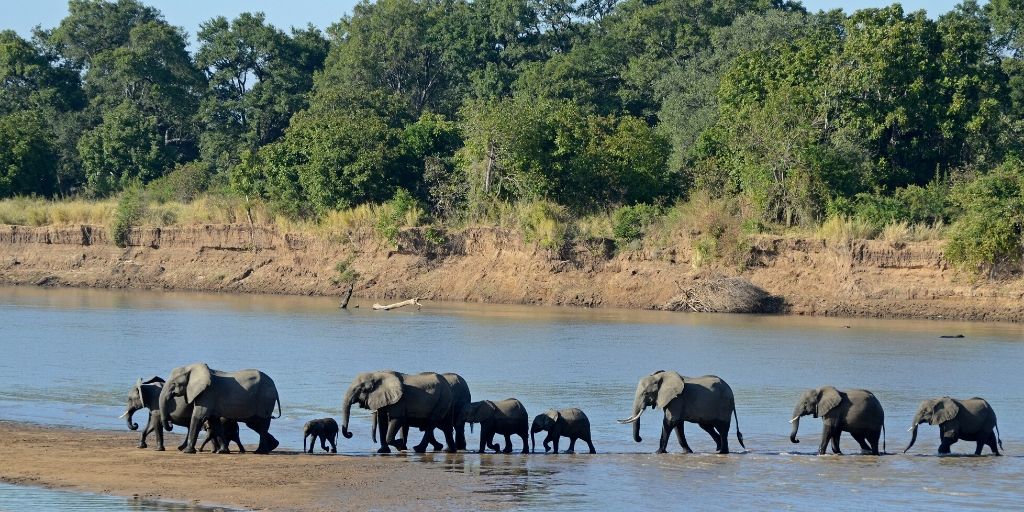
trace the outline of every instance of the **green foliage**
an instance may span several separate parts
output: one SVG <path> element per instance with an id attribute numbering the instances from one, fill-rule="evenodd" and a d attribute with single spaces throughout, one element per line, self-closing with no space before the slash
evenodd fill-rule
<path id="1" fill-rule="evenodd" d="M 541 200 L 518 204 L 519 227 L 523 234 L 526 241 L 547 250 L 560 254 L 571 236 L 571 224 L 566 208 L 557 204 L 547 201 Z"/>
<path id="2" fill-rule="evenodd" d="M 404 227 L 412 227 L 418 225 L 422 217 L 422 211 L 414 198 L 407 190 L 399 188 L 392 199 L 381 206 L 377 224 L 377 231 L 384 239 L 393 244 L 397 242 L 399 230 Z"/>
<path id="3" fill-rule="evenodd" d="M 123 248 L 128 246 L 132 230 L 145 215 L 145 200 L 143 190 L 139 183 L 135 183 L 125 189 L 121 196 L 115 209 L 111 227 L 112 238 L 116 245 Z"/>
<path id="4" fill-rule="evenodd" d="M 868 222 L 877 229 L 893 223 L 922 224 L 946 223 L 954 216 L 955 208 L 951 200 L 949 186 L 940 181 L 932 181 L 925 186 L 911 185 L 897 189 L 890 194 L 870 193 L 859 193 L 851 198 L 840 197 L 833 200 L 827 208 L 831 216 L 839 216 L 854 217 Z"/>
<path id="5" fill-rule="evenodd" d="M 361 277 L 360 273 L 352 268 L 352 264 L 355 259 L 354 255 L 338 262 L 335 266 L 335 270 L 336 274 L 331 281 L 338 285 L 354 285 Z"/>
<path id="6" fill-rule="evenodd" d="M 647 204 L 641 203 L 636 205 L 618 208 L 612 215 L 613 233 L 618 242 L 623 245 L 642 238 L 647 231 L 658 219 L 663 213 L 661 208 Z"/>
<path id="7" fill-rule="evenodd" d="M 212 170 L 210 166 L 200 161 L 196 161 L 179 165 L 170 172 L 163 176 L 154 180 L 147 185 L 146 190 L 147 197 L 157 202 L 162 203 L 174 201 L 183 202 L 190 202 L 195 199 L 209 187 Z"/>
<path id="8" fill-rule="evenodd" d="M 0 117 L 0 198 L 30 194 L 50 195 L 56 190 L 57 180 L 57 162 L 53 145 L 53 138 L 48 132 L 42 120 L 30 112 L 20 112 Z"/>
<path id="9" fill-rule="evenodd" d="M 101 124 L 83 135 L 77 146 L 90 191 L 96 196 L 105 196 L 120 190 L 137 180 L 146 183 L 163 174 L 167 160 L 157 129 L 157 120 L 142 113 L 129 102 L 125 102 L 105 115 Z"/>
<path id="10" fill-rule="evenodd" d="M 955 188 L 953 192 L 954 200 L 964 213 L 952 227 L 946 254 L 950 261 L 971 268 L 988 268 L 991 275 L 1002 265 L 1019 264 L 1024 256 L 1024 163 L 1013 157 L 990 173 Z"/>

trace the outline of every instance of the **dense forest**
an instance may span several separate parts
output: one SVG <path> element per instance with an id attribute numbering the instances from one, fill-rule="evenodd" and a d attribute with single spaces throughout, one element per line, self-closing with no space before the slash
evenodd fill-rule
<path id="1" fill-rule="evenodd" d="M 194 40 L 153 8 L 135 0 L 69 0 L 69 14 L 54 28 L 37 28 L 29 40 L 12 31 L 0 32 L 0 196 L 99 199 L 143 192 L 149 201 L 190 201 L 205 193 L 261 201 L 280 215 L 312 221 L 367 203 L 419 209 L 433 223 L 453 225 L 487 221 L 513 205 L 530 204 L 530 215 L 558 219 L 604 215 L 613 220 L 614 237 L 623 241 L 642 236 L 644 227 L 689 203 L 724 205 L 743 232 L 814 227 L 835 219 L 880 230 L 887 226 L 948 226 L 950 258 L 983 269 L 1020 262 L 1024 235 L 1024 36 L 1024 6 L 1015 0 L 994 0 L 983 6 L 970 0 L 933 19 L 895 4 L 884 8 L 813 13 L 789 0 L 365 0 L 330 28 L 275 28 L 258 12 L 203 22 Z"/>

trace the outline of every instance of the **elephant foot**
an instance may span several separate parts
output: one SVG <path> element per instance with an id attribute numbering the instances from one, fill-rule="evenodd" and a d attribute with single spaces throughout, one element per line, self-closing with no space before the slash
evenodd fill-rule
<path id="1" fill-rule="evenodd" d="M 417 445 L 413 447 L 413 451 L 418 454 L 421 454 L 426 452 L 426 446 L 418 445 Z"/>
<path id="2" fill-rule="evenodd" d="M 144 449 L 148 447 L 148 446 L 146 443 L 142 442 L 141 441 L 137 447 L 137 448 L 142 449 Z"/>
<path id="3" fill-rule="evenodd" d="M 391 449 L 385 446 L 378 449 L 377 452 L 379 454 L 387 454 L 391 453 Z"/>
<path id="4" fill-rule="evenodd" d="M 687 448 L 683 448 L 683 453 L 687 454 L 691 454 L 694 453 L 691 448 L 685 447 Z"/>
<path id="5" fill-rule="evenodd" d="M 563 452 L 566 454 L 574 454 L 575 452 L 574 450 L 570 449 Z"/>
<path id="6" fill-rule="evenodd" d="M 188 454 L 192 454 L 197 453 L 196 449 L 193 447 L 186 447 L 186 448 L 182 450 L 182 452 Z"/>
<path id="7" fill-rule="evenodd" d="M 444 450 L 445 452 L 451 454 L 456 453 L 459 451 L 453 448 L 448 448 Z"/>
<path id="8" fill-rule="evenodd" d="M 336 448 L 333 448 L 329 451 L 332 453 L 337 453 L 337 452 Z"/>
<path id="9" fill-rule="evenodd" d="M 728 449 L 724 449 L 726 450 L 720 450 L 716 452 L 719 454 L 728 454 L 730 453 Z"/>
<path id="10" fill-rule="evenodd" d="M 524 454 L 528 454 L 531 452 L 527 449 L 525 449 L 520 453 Z"/>
<path id="11" fill-rule="evenodd" d="M 159 446 L 155 448 L 155 451 L 165 451 L 165 447 L 163 446 Z"/>
<path id="12" fill-rule="evenodd" d="M 279 446 L 279 442 L 274 437 L 267 434 L 267 438 L 264 443 L 263 441 L 254 453 L 263 455 L 264 454 L 268 454 L 272 451 Z"/>
<path id="13" fill-rule="evenodd" d="M 653 453 L 658 454 L 666 454 L 667 452 L 668 451 L 664 449 L 660 449 Z"/>
<path id="14" fill-rule="evenodd" d="M 232 453 L 226 448 L 224 448 L 220 450 L 214 453 L 221 454 L 228 454 Z"/>

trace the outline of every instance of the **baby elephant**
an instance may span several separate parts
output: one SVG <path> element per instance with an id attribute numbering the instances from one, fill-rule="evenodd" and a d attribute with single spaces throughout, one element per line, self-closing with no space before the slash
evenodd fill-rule
<path id="1" fill-rule="evenodd" d="M 239 453 L 245 453 L 245 449 L 240 440 L 238 421 L 221 418 L 214 420 L 207 418 L 203 423 L 203 429 L 207 432 L 207 436 L 200 446 L 198 451 L 202 452 L 207 444 L 213 441 L 213 453 L 230 453 L 229 449 L 229 445 L 232 441 L 237 445 Z M 211 425 L 211 421 L 219 421 L 219 425 L 215 424 Z M 216 427 L 219 426 L 219 430 L 211 427 Z"/>
<path id="2" fill-rule="evenodd" d="M 949 455 L 951 445 L 959 440 L 976 441 L 975 455 L 981 455 L 984 446 L 988 445 L 994 455 L 1000 455 L 999 450 L 1003 447 L 999 438 L 996 416 L 993 409 L 987 401 L 978 397 L 962 400 L 953 399 L 948 396 L 924 401 L 920 405 L 910 429 L 912 437 L 904 452 L 910 449 L 916 441 L 918 425 L 925 422 L 940 426 L 940 445 L 937 453 Z"/>
<path id="3" fill-rule="evenodd" d="M 504 435 L 506 444 L 503 453 L 511 453 L 512 449 L 511 435 L 519 435 L 524 443 L 522 453 L 529 453 L 527 434 L 529 430 L 529 419 L 527 411 L 521 402 L 513 398 L 500 401 L 480 401 L 467 404 L 459 411 L 455 422 L 480 423 L 481 427 L 479 453 L 484 453 L 485 446 L 499 452 L 499 446 L 492 443 L 494 434 Z"/>
<path id="4" fill-rule="evenodd" d="M 826 386 L 821 388 L 807 390 L 801 396 L 793 412 L 791 437 L 791 442 L 798 443 L 797 434 L 800 417 L 807 415 L 822 418 L 823 430 L 818 452 L 823 455 L 831 440 L 833 454 L 841 454 L 839 443 L 842 432 L 849 432 L 861 447 L 862 454 L 879 455 L 879 438 L 882 437 L 882 447 L 884 452 L 884 411 L 879 401 L 870 391 L 859 389 L 841 391 L 831 386 Z"/>
<path id="5" fill-rule="evenodd" d="M 562 435 L 569 438 L 570 444 L 566 453 L 574 453 L 574 447 L 578 438 L 588 443 L 590 454 L 597 453 L 591 440 L 590 423 L 588 418 L 583 411 L 577 408 L 567 408 L 569 409 L 556 410 L 552 409 L 534 418 L 531 429 L 531 439 L 532 447 L 531 451 L 535 450 L 535 434 L 544 430 L 548 433 L 543 442 L 545 453 L 552 449 L 548 444 L 553 442 L 554 453 L 559 453 L 559 440 Z"/>
<path id="6" fill-rule="evenodd" d="M 312 438 L 307 452 L 312 454 L 318 437 L 320 440 L 321 446 L 324 451 L 328 451 L 327 442 L 331 443 L 330 453 L 337 453 L 337 444 L 339 429 L 337 422 L 332 418 L 322 418 L 309 421 L 303 426 L 303 450 L 306 451 L 306 439 L 312 435 Z"/>

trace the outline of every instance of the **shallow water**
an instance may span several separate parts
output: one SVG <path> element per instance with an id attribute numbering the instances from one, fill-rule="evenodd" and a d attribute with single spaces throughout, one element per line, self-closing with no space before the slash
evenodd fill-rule
<path id="1" fill-rule="evenodd" d="M 273 377 L 281 393 L 284 415 L 271 429 L 285 447 L 301 448 L 301 425 L 308 419 L 330 415 L 340 419 L 341 394 L 356 372 L 378 369 L 455 371 L 467 378 L 475 399 L 518 397 L 533 415 L 552 407 L 581 406 L 591 419 L 598 455 L 407 455 L 426 470 L 466 472 L 480 476 L 474 489 L 489 499 L 528 509 L 559 507 L 571 510 L 689 505 L 695 508 L 819 509 L 824 495 L 834 508 L 999 509 L 1024 507 L 1023 407 L 1024 326 L 949 322 L 680 314 L 653 312 L 426 303 L 423 310 L 370 311 L 367 307 L 341 312 L 333 299 L 0 287 L 0 419 L 123 430 L 124 397 L 137 378 L 166 374 L 175 366 L 201 360 L 218 369 L 260 368 Z M 1007 457 L 937 457 L 938 430 L 925 424 L 911 453 L 878 458 L 855 455 L 814 457 L 821 427 L 817 419 L 803 418 L 800 445 L 788 442 L 790 411 L 802 389 L 826 384 L 872 389 L 886 408 L 889 452 L 901 452 L 909 438 L 906 428 L 920 400 L 936 396 L 986 397 L 996 410 Z M 628 416 L 637 379 L 658 369 L 671 369 L 687 375 L 718 374 L 733 387 L 747 450 L 741 450 L 731 432 L 731 456 L 711 455 L 715 443 L 694 424 L 686 428 L 693 455 L 682 455 L 673 437 L 668 455 L 653 456 L 660 430 L 659 414 L 649 410 L 642 418 L 643 444 L 633 443 L 629 428 L 613 421 Z M 367 455 L 373 452 L 366 411 L 353 409 L 353 440 L 341 439 L 341 452 Z M 960 442 L 953 452 L 973 453 L 974 444 Z M 857 443 L 846 436 L 843 449 L 852 454 Z M 255 435 L 243 428 L 243 441 L 255 445 Z M 965 334 L 963 339 L 939 339 L 944 334 Z"/>
<path id="2" fill-rule="evenodd" d="M 77 492 L 60 491 L 0 483 L 0 512 L 68 512 L 101 510 L 105 511 L 144 512 L 212 512 L 226 510 L 221 508 L 207 508 L 184 504 L 178 504 Z"/>

